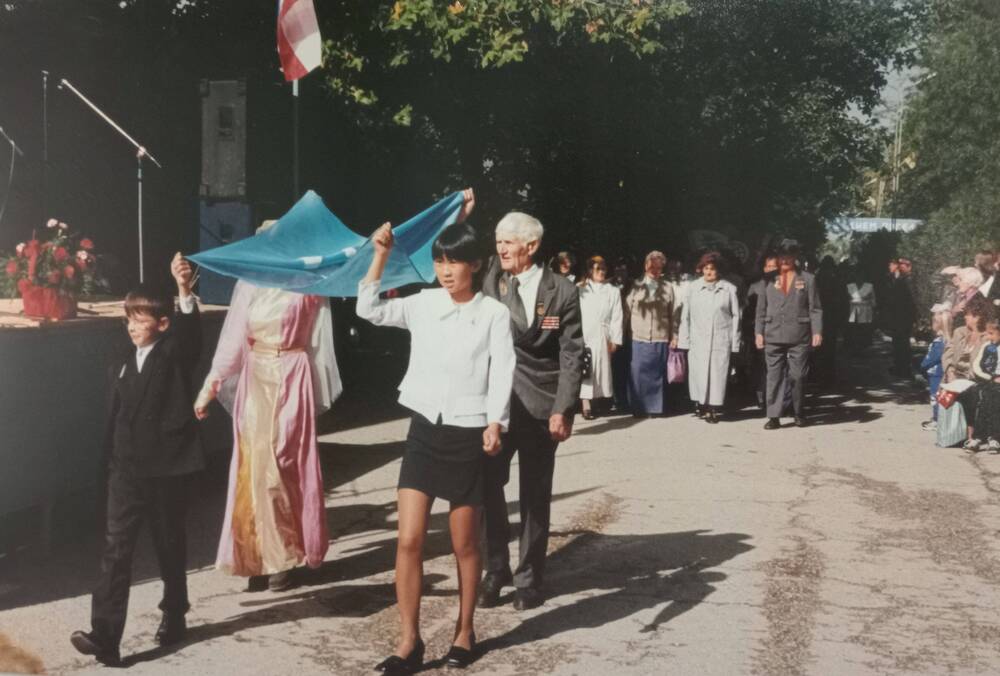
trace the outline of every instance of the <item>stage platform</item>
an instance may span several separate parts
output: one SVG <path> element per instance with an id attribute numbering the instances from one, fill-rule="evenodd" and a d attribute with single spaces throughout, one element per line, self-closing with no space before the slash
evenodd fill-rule
<path id="1" fill-rule="evenodd" d="M 131 346 L 124 328 L 123 300 L 79 303 L 79 318 L 53 322 L 25 318 L 21 313 L 21 300 L 0 299 L 0 517 L 31 508 L 42 508 L 44 537 L 44 517 L 57 499 L 68 494 L 97 490 L 101 476 L 103 434 L 108 403 L 109 371 L 112 361 L 127 353 Z M 209 365 L 227 307 L 202 305 L 204 341 L 195 383 L 200 383 Z M 211 416 L 202 426 L 209 453 L 229 453 L 230 419 L 225 414 Z"/>

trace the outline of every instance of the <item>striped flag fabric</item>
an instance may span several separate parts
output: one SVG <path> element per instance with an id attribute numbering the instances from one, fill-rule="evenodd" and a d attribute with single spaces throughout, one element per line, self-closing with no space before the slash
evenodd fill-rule
<path id="1" fill-rule="evenodd" d="M 277 46 L 282 69 L 286 81 L 295 81 L 303 77 L 314 69 L 322 65 L 322 42 L 313 0 L 279 0 L 277 31 Z"/>

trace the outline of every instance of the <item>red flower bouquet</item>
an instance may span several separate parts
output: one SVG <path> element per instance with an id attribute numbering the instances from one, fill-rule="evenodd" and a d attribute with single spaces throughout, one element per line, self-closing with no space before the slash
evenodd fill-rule
<path id="1" fill-rule="evenodd" d="M 69 225 L 50 218 L 46 228 L 47 236 L 44 241 L 33 234 L 32 239 L 17 245 L 14 255 L 0 255 L 4 268 L 0 278 L 0 291 L 11 297 L 18 294 L 22 297 L 25 315 L 56 320 L 75 317 L 77 298 L 81 295 L 90 295 L 107 288 L 106 280 L 99 276 L 97 266 L 98 260 L 93 251 L 94 245 L 91 239 L 70 233 Z"/>

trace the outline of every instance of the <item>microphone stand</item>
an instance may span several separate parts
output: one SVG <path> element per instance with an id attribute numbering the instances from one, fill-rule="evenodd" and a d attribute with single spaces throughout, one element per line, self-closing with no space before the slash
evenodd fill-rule
<path id="1" fill-rule="evenodd" d="M 16 156 L 24 157 L 23 153 L 12 138 L 0 127 L 0 134 L 11 145 L 11 159 L 8 183 L 3 202 L 0 206 L 0 223 L 2 221 L 10 195 L 12 188 Z"/>
<path id="2" fill-rule="evenodd" d="M 160 162 L 143 146 L 127 133 L 107 115 L 63 77 L 58 86 L 59 90 L 65 88 L 74 94 L 130 143 L 136 148 L 137 170 L 137 193 L 138 199 L 137 203 L 138 215 L 137 219 L 139 256 L 139 277 L 140 283 L 144 282 L 143 239 L 143 212 L 142 189 L 143 159 L 148 157 L 158 168 L 162 169 Z"/>

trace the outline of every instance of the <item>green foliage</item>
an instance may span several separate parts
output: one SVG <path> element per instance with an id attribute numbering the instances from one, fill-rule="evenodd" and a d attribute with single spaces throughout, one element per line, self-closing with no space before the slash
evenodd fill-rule
<path id="1" fill-rule="evenodd" d="M 946 265 L 971 265 L 975 252 L 983 247 L 1000 246 L 1000 114 L 1000 4 L 990 0 L 937 0 L 932 24 L 922 45 L 919 63 L 924 73 L 909 103 L 904 134 L 905 153 L 914 155 L 915 166 L 903 176 L 899 211 L 926 219 L 926 224 L 904 239 L 901 251 L 914 257 L 925 271 L 938 270 Z M 921 284 L 924 304 L 931 299 L 930 279 Z"/>
<path id="2" fill-rule="evenodd" d="M 548 244 L 614 252 L 658 246 L 677 252 L 689 249 L 688 231 L 711 229 L 755 246 L 764 232 L 783 231 L 812 246 L 823 240 L 823 220 L 852 203 L 859 170 L 877 161 L 885 134 L 873 123 L 848 114 L 850 106 L 869 114 L 878 102 L 887 69 L 909 63 L 920 0 L 724 0 L 593 2 L 578 0 L 516 0 L 452 2 L 401 0 L 351 7 L 347 21 L 335 5 L 324 5 L 323 30 L 329 41 L 326 81 L 334 94 L 352 106 L 356 126 L 386 156 L 415 151 L 422 159 L 420 170 L 441 176 L 439 183 L 455 189 L 471 183 L 481 194 L 479 219 L 490 222 L 510 208 L 535 212 L 555 235 Z M 401 138 L 389 129 L 395 124 L 408 124 L 410 133 Z M 406 148 L 390 145 L 404 137 Z"/>

